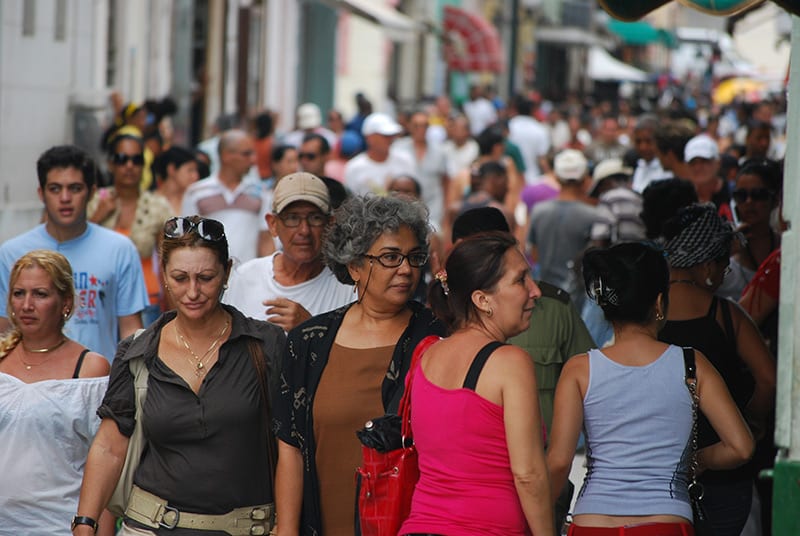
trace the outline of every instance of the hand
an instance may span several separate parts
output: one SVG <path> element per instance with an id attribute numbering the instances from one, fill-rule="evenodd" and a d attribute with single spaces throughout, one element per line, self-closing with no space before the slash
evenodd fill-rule
<path id="1" fill-rule="evenodd" d="M 285 298 L 278 298 L 273 300 L 266 300 L 261 303 L 267 307 L 265 312 L 268 317 L 268 321 L 281 327 L 286 331 L 289 331 L 312 316 L 303 306 L 298 303 Z"/>

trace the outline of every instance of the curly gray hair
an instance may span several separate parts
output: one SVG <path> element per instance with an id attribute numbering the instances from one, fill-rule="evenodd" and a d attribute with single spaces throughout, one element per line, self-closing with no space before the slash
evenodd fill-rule
<path id="1" fill-rule="evenodd" d="M 428 238 L 431 229 L 428 222 L 428 210 L 422 203 L 398 197 L 381 197 L 371 195 L 367 196 L 356 196 L 347 200 L 335 211 L 334 221 L 328 229 L 323 242 L 322 253 L 325 264 L 331 269 L 342 284 L 355 284 L 348 271 L 348 265 L 353 264 L 360 265 L 363 261 L 363 256 L 380 236 L 387 232 L 397 232 L 402 225 L 410 228 L 420 245 L 427 248 Z"/>

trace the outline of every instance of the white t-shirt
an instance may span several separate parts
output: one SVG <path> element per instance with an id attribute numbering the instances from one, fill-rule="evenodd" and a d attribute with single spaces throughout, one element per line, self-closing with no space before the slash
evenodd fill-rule
<path id="1" fill-rule="evenodd" d="M 196 214 L 206 218 L 218 220 L 224 225 L 230 256 L 236 262 L 245 262 L 257 256 L 259 233 L 268 229 L 265 216 L 271 209 L 272 198 L 269 191 L 257 180 L 252 180 L 248 177 L 242 180 L 234 190 L 229 190 L 219 179 L 216 174 L 190 185 L 184 195 L 182 206 L 182 215 L 189 216 Z"/>
<path id="2" fill-rule="evenodd" d="M 518 146 L 525 165 L 525 183 L 534 184 L 540 175 L 539 158 L 547 154 L 550 147 L 549 133 L 546 127 L 530 116 L 518 115 L 509 120 L 509 140 Z"/>
<path id="3" fill-rule="evenodd" d="M 481 97 L 472 101 L 468 101 L 463 104 L 463 109 L 465 114 L 469 120 L 470 124 L 470 131 L 473 136 L 480 134 L 484 129 L 497 121 L 497 112 L 492 102 L 485 98 Z"/>
<path id="4" fill-rule="evenodd" d="M 451 140 L 444 141 L 443 148 L 445 156 L 448 175 L 451 179 L 467 168 L 478 158 L 479 152 L 478 144 L 475 140 L 470 138 L 460 148 Z"/>
<path id="5" fill-rule="evenodd" d="M 355 195 L 376 194 L 382 195 L 386 193 L 388 180 L 403 175 L 415 176 L 415 164 L 409 156 L 401 152 L 390 150 L 388 158 L 383 162 L 377 162 L 368 157 L 366 153 L 362 153 L 353 158 L 346 164 L 344 172 L 344 183 Z"/>
<path id="6" fill-rule="evenodd" d="M 267 320 L 266 309 L 262 302 L 269 299 L 285 298 L 301 304 L 312 316 L 332 310 L 349 303 L 356 298 L 351 287 L 340 283 L 326 266 L 322 272 L 310 280 L 293 286 L 285 286 L 277 282 L 274 277 L 274 260 L 280 251 L 268 256 L 251 260 L 237 266 L 232 270 L 228 283 L 229 287 L 223 296 L 223 302 L 238 308 L 244 315 L 261 320 Z"/>

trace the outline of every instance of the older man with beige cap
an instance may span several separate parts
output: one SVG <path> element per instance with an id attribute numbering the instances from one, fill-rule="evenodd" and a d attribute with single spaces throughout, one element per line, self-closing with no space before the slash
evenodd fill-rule
<path id="1" fill-rule="evenodd" d="M 586 203 L 585 185 L 587 180 L 587 160 L 580 150 L 567 149 L 557 154 L 554 160 L 554 172 L 561 185 L 561 190 L 556 198 L 538 203 L 532 210 L 527 242 L 532 259 L 539 264 L 539 279 L 567 290 L 570 294 L 576 307 L 580 307 L 583 301 L 583 285 L 574 270 L 575 264 L 583 250 L 588 246 L 592 225 L 600 219 L 596 208 Z"/>
<path id="2" fill-rule="evenodd" d="M 354 297 L 349 286 L 342 285 L 323 263 L 321 255 L 322 235 L 330 220 L 330 199 L 327 187 L 321 179 L 309 173 L 299 172 L 282 177 L 273 191 L 273 212 L 266 215 L 270 233 L 282 243 L 282 249 L 270 255 L 252 260 L 234 268 L 229 279 L 229 287 L 222 301 L 239 308 L 246 316 L 269 321 L 288 331 L 312 316 L 349 303 Z"/>

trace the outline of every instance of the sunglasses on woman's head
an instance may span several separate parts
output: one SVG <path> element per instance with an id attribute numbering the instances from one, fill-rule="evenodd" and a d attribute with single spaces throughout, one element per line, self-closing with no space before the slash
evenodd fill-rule
<path id="1" fill-rule="evenodd" d="M 144 158 L 143 154 L 139 154 L 131 155 L 123 153 L 115 153 L 111 155 L 111 160 L 113 164 L 118 165 L 125 165 L 128 161 L 132 162 L 135 166 L 140 166 L 144 165 Z"/>
<path id="2" fill-rule="evenodd" d="M 758 188 L 750 189 L 738 188 L 733 191 L 732 194 L 733 199 L 738 203 L 745 203 L 748 199 L 752 199 L 754 201 L 764 201 L 769 200 L 772 196 L 772 192 L 766 188 Z"/>
<path id="3" fill-rule="evenodd" d="M 173 217 L 166 221 L 164 227 L 164 238 L 180 238 L 193 231 L 202 239 L 215 242 L 225 238 L 224 227 L 222 223 L 216 220 L 210 219 L 201 219 L 195 223 L 192 219 L 181 217 Z"/>

